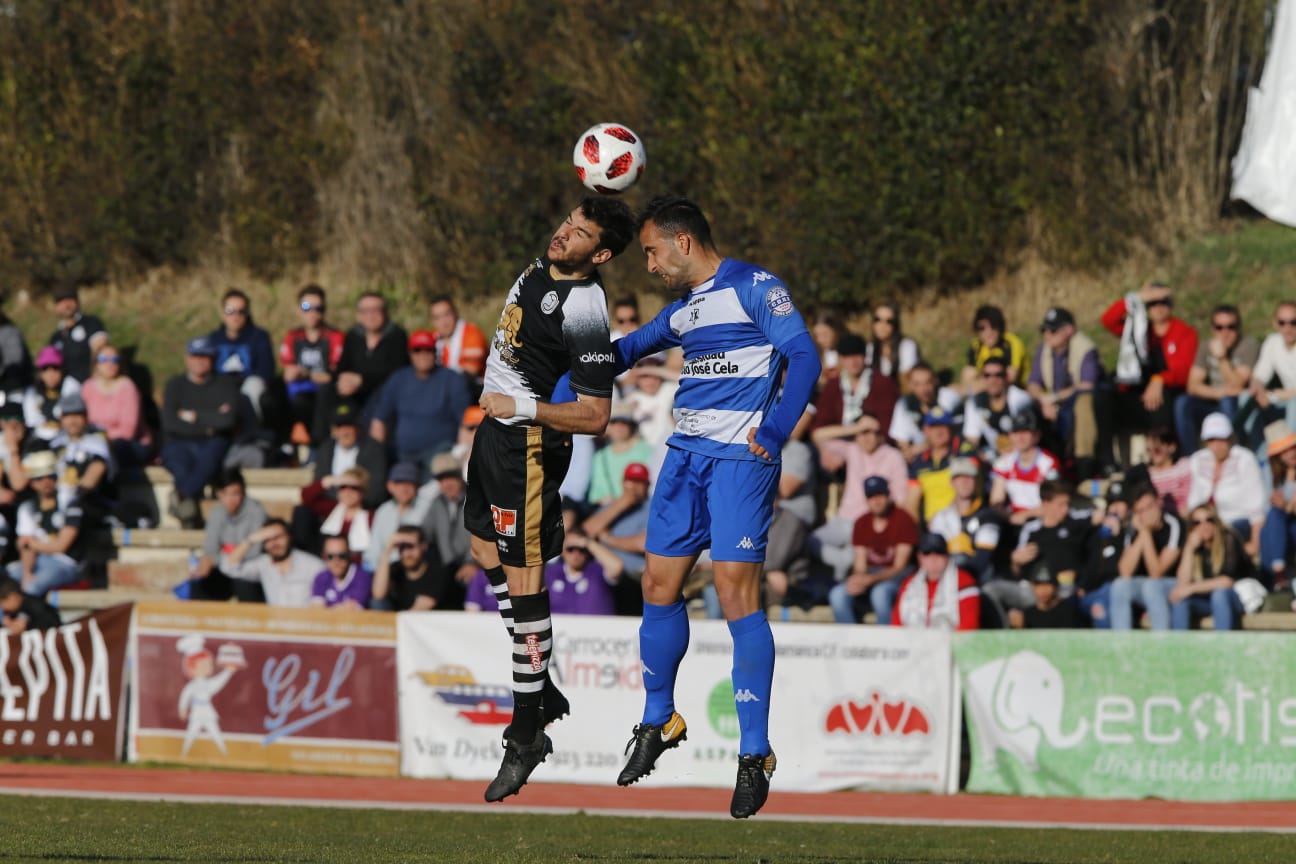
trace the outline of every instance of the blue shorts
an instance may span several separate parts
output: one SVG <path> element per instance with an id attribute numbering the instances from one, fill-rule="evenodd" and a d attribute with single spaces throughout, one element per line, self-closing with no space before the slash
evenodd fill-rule
<path id="1" fill-rule="evenodd" d="M 712 561 L 764 562 L 780 470 L 778 463 L 715 458 L 669 447 L 653 492 L 646 538 L 646 550 L 657 555 L 679 557 L 695 555 L 709 548 Z"/>

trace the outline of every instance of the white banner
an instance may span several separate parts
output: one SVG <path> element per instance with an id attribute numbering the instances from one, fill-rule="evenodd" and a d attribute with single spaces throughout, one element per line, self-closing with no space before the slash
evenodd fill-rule
<path id="1" fill-rule="evenodd" d="M 777 788 L 790 791 L 819 791 L 848 788 L 953 792 L 957 781 L 958 724 L 949 635 L 883 627 L 857 627 L 775 623 L 777 654 L 769 736 L 778 758 Z M 496 614 L 399 613 L 397 625 L 401 770 L 407 776 L 490 780 L 499 767 L 501 732 L 511 717 L 512 701 L 508 636 Z M 533 782 L 573 782 L 614 785 L 633 726 L 641 720 L 643 696 L 638 648 L 638 619 L 588 616 L 555 616 L 552 675 L 572 704 L 573 714 L 548 728 L 556 751 L 534 774 Z M 732 641 L 724 622 L 695 620 L 676 688 L 677 709 L 688 722 L 688 741 L 665 754 L 643 785 L 732 787 L 736 768 L 739 733 L 731 683 Z"/>

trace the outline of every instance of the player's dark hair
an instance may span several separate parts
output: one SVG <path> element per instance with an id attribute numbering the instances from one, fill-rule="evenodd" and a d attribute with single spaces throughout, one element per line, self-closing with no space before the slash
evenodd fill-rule
<path id="1" fill-rule="evenodd" d="M 598 225 L 600 229 L 599 244 L 598 249 L 608 249 L 614 257 L 619 255 L 628 245 L 634 235 L 634 215 L 625 203 L 617 199 L 606 197 L 587 196 L 580 203 L 581 214 Z"/>
<path id="2" fill-rule="evenodd" d="M 637 231 L 649 222 L 654 223 L 659 230 L 668 235 L 686 233 L 692 236 L 705 248 L 710 249 L 714 247 L 710 226 L 700 207 L 689 199 L 679 196 L 660 195 L 653 198 L 638 214 L 636 224 Z"/>
<path id="3" fill-rule="evenodd" d="M 214 489 L 219 490 L 232 485 L 238 485 L 245 493 L 246 489 L 246 482 L 242 471 L 236 467 L 222 468 L 217 474 L 212 484 Z"/>

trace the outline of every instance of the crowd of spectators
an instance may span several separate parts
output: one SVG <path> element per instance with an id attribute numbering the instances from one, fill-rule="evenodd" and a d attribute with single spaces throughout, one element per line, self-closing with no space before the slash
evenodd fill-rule
<path id="1" fill-rule="evenodd" d="M 1296 532 L 1296 303 L 1280 303 L 1268 334 L 1246 334 L 1238 308 L 1219 304 L 1199 327 L 1175 316 L 1172 289 L 1153 282 L 1114 301 L 1100 317 L 1110 336 L 1082 333 L 1071 310 L 1053 306 L 1038 323 L 1033 350 L 994 305 L 976 309 L 962 368 L 939 371 L 924 360 L 923 345 L 903 332 L 899 304 L 877 303 L 861 333 L 827 310 L 807 317 L 825 366 L 817 394 L 785 449 L 763 591 L 771 606 L 827 606 L 836 622 L 951 627 L 1113 627 L 1187 628 L 1208 614 L 1218 629 L 1236 627 L 1267 592 L 1287 589 Z M 83 580 L 86 544 L 112 524 L 144 525 L 117 492 L 155 463 L 172 473 L 175 492 L 164 505 L 183 527 L 204 529 L 204 540 L 178 595 L 283 605 L 398 609 L 493 608 L 495 596 L 471 557 L 461 515 L 466 461 L 476 427 L 488 340 L 444 295 L 429 302 L 426 325 L 407 330 L 389 318 L 386 298 L 374 291 L 358 296 L 349 328 L 329 325 L 326 289 L 310 284 L 297 293 L 299 322 L 278 343 L 254 321 L 249 296 L 233 288 L 220 297 L 217 327 L 184 343 L 184 371 L 163 383 L 160 402 L 97 317 L 83 313 L 75 289 L 56 291 L 54 330 L 32 359 L 21 331 L 0 316 L 0 540 L 9 578 L 0 585 L 5 621 L 50 619 L 34 604 L 48 591 Z M 671 406 L 683 359 L 670 352 L 646 359 L 620 377 L 605 436 L 576 436 L 564 494 L 569 539 L 544 574 L 556 612 L 636 613 L 649 501 L 673 422 Z M 249 494 L 242 470 L 286 464 L 313 468 L 296 508 L 275 519 Z M 641 325 L 633 297 L 610 306 L 614 339 Z M 699 606 L 713 612 L 705 555 L 693 583 Z M 1115 368 L 1103 368 L 1101 339 L 1114 339 Z"/>

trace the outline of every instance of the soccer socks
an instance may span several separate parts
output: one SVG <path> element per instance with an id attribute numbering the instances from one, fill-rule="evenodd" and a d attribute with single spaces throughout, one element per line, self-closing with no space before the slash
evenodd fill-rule
<path id="1" fill-rule="evenodd" d="M 645 602 L 639 634 L 645 703 L 642 723 L 660 726 L 668 721 L 675 710 L 673 695 L 678 669 L 689 643 L 689 623 L 685 605 L 682 600 L 668 605 L 657 605 Z"/>
<path id="2" fill-rule="evenodd" d="M 768 720 L 775 656 L 773 636 L 764 611 L 758 611 L 728 624 L 734 645 L 732 681 L 740 731 L 740 754 L 768 755 L 771 751 L 768 736 Z"/>
<path id="3" fill-rule="evenodd" d="M 514 634 L 513 617 L 513 611 L 507 584 L 507 577 L 501 564 L 484 570 L 499 607 L 499 613 L 511 638 Z"/>
<path id="4" fill-rule="evenodd" d="M 512 738 L 525 745 L 533 742 L 539 729 L 542 698 L 552 647 L 552 629 L 549 594 L 543 591 L 537 594 L 512 597 L 513 625 L 513 675 L 514 709 L 511 730 Z"/>

